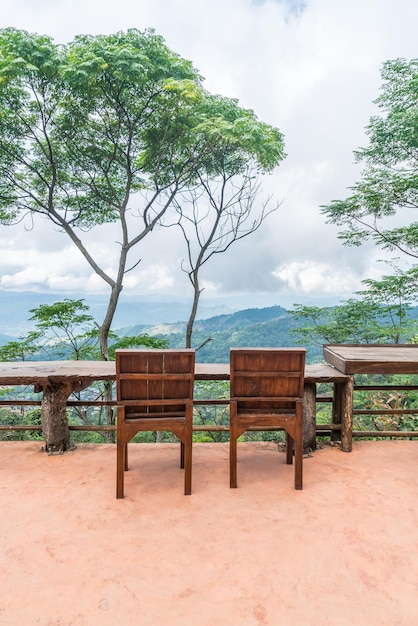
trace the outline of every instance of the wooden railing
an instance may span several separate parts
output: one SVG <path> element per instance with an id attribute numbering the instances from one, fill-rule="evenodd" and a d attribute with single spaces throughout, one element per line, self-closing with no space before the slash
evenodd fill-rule
<path id="1" fill-rule="evenodd" d="M 418 438 L 418 430 L 382 429 L 359 429 L 354 426 L 351 435 L 356 438 Z M 380 417 L 387 418 L 391 416 L 397 417 L 404 415 L 417 416 L 418 421 L 418 408 L 381 408 L 377 409 L 363 408 L 353 408 L 353 421 L 357 416 Z M 372 384 L 362 385 L 354 383 L 354 399 L 356 392 L 387 392 L 391 391 L 398 392 L 405 392 L 418 391 L 418 385 L 406 385 L 388 384 L 384 385 Z M 338 441 L 341 436 L 341 423 L 335 420 L 336 412 L 333 405 L 331 412 L 331 420 L 327 423 L 316 423 L 316 436 L 324 436 L 329 437 L 334 441 Z M 116 430 L 116 426 L 112 424 L 86 424 L 84 425 L 69 425 L 70 430 L 74 431 L 101 432 L 112 432 Z M 116 406 L 116 401 L 84 400 L 68 400 L 67 407 L 86 407 L 93 406 L 97 407 Z M 13 398 L 0 400 L 0 407 L 7 406 L 35 407 L 41 405 L 41 401 L 33 399 L 18 399 Z M 195 424 L 193 428 L 194 432 L 228 432 L 230 427 L 226 424 Z M 10 425 L 0 424 L 0 431 L 41 431 L 41 425 L 29 424 L 16 424 Z M 193 403 L 197 406 L 202 405 L 227 406 L 229 402 L 227 398 L 209 399 L 199 398 Z M 316 405 L 327 404 L 333 404 L 335 398 L 331 395 L 315 394 L 315 401 Z"/>
<path id="2" fill-rule="evenodd" d="M 384 438 L 388 437 L 399 438 L 414 438 L 418 437 L 418 430 L 404 430 L 400 429 L 394 430 L 386 429 L 380 430 L 376 428 L 368 430 L 358 430 L 353 425 L 352 436 L 358 438 Z M 355 420 L 356 416 L 374 416 L 386 418 L 390 416 L 401 416 L 406 415 L 417 416 L 418 421 L 418 408 L 407 408 L 409 407 L 395 408 L 359 409 L 353 407 L 353 423 Z M 353 388 L 354 392 L 370 392 L 381 391 L 386 393 L 391 391 L 400 392 L 405 392 L 418 391 L 418 385 L 411 384 L 407 385 L 393 384 L 389 383 L 384 385 L 372 384 L 355 384 Z"/>
<path id="3" fill-rule="evenodd" d="M 116 425 L 108 424 L 70 425 L 69 429 L 73 431 L 100 432 L 112 432 L 116 431 Z M 93 406 L 102 407 L 109 406 L 116 407 L 116 400 L 108 401 L 95 400 L 97 401 L 68 400 L 67 407 L 86 407 Z M 0 401 L 0 407 L 5 406 L 13 406 L 32 407 L 41 406 L 41 400 L 4 399 Z M 42 425 L 29 424 L 0 425 L 0 431 L 42 431 Z M 193 424 L 193 432 L 229 432 L 229 425 L 206 424 L 205 425 Z M 321 436 L 325 436 L 341 430 L 341 424 L 332 423 L 316 425 L 317 435 Z M 220 399 L 203 399 L 199 398 L 194 400 L 194 406 L 228 406 L 229 402 L 228 398 Z M 328 404 L 333 402 L 333 396 L 317 395 L 315 399 L 316 403 Z"/>

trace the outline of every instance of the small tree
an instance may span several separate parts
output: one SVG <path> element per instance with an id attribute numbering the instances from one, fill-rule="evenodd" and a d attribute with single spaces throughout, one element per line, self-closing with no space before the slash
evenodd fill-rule
<path id="1" fill-rule="evenodd" d="M 66 300 L 47 305 L 42 305 L 30 311 L 33 315 L 29 318 L 35 322 L 36 329 L 18 341 L 10 342 L 0 348 L 0 360 L 23 360 L 29 356 L 39 355 L 43 357 L 47 354 L 51 360 L 62 358 L 80 360 L 97 360 L 100 356 L 99 336 L 88 306 L 81 300 Z M 44 403 L 42 411 L 42 422 L 46 451 L 65 450 L 70 448 L 69 430 L 66 416 L 57 414 L 54 407 Z M 115 350 L 119 348 L 147 347 L 154 348 L 167 348 L 167 341 L 144 334 L 132 337 L 118 337 L 112 332 L 110 336 L 111 344 L 109 350 L 110 357 L 114 358 Z M 112 382 L 105 381 L 89 386 L 87 393 L 90 400 L 112 400 Z M 84 424 L 89 425 L 96 421 L 89 410 L 75 406 L 74 411 Z M 112 407 L 106 405 L 103 416 L 106 424 L 114 424 L 114 413 Z M 74 393 L 77 400 L 85 399 L 80 390 Z M 113 433 L 105 433 L 108 441 L 114 441 Z M 70 387 L 65 387 L 59 393 L 70 394 Z M 102 420 L 102 414 L 99 410 L 99 419 Z"/>
<path id="2" fill-rule="evenodd" d="M 76 360 L 91 359 L 96 359 L 100 357 L 97 332 L 95 334 L 94 318 L 89 313 L 89 308 L 82 299 L 75 300 L 66 299 L 49 305 L 42 305 L 29 311 L 33 314 L 29 319 L 35 322 L 38 336 L 43 338 L 42 345 L 42 350 L 55 358 L 67 358 Z"/>
<path id="3" fill-rule="evenodd" d="M 0 361 L 25 361 L 32 355 L 39 352 L 41 345 L 39 342 L 42 335 L 42 333 L 38 331 L 30 331 L 26 337 L 21 337 L 17 340 L 10 341 L 0 347 Z"/>

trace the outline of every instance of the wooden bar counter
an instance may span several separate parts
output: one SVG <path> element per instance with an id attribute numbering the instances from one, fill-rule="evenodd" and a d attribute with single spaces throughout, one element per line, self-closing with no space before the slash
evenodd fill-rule
<path id="1" fill-rule="evenodd" d="M 74 392 L 81 391 L 95 381 L 113 381 L 116 377 L 115 361 L 69 361 L 40 361 L 0 362 L 0 386 L 33 385 L 36 392 L 42 391 L 42 402 L 41 407 L 42 423 L 46 425 L 52 413 L 65 415 L 68 397 Z M 350 429 L 352 409 L 352 377 L 327 364 L 306 365 L 305 378 L 304 438 L 305 447 L 315 447 L 316 427 L 316 383 L 332 383 L 334 388 L 333 424 L 341 424 L 341 448 L 345 451 L 350 451 L 351 440 Z M 229 380 L 229 363 L 195 363 L 195 380 Z"/>

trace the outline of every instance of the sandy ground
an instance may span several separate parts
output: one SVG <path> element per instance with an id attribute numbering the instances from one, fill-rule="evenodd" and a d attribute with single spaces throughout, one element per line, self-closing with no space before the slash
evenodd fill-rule
<path id="1" fill-rule="evenodd" d="M 229 489 L 228 444 L 198 444 L 194 446 L 192 496 L 183 496 L 183 475 L 178 466 L 179 446 L 170 444 L 138 444 L 130 446 L 130 469 L 125 478 L 125 500 L 115 500 L 115 448 L 110 445 L 80 445 L 75 452 L 47 457 L 36 442 L 0 442 L 1 547 L 0 552 L 0 625 L 123 626 L 300 626 L 416 626 L 418 622 L 418 442 L 408 441 L 356 442 L 350 455 L 328 445 L 304 461 L 304 491 L 293 490 L 293 468 L 285 464 L 285 455 L 272 443 L 239 444 L 238 490 Z"/>

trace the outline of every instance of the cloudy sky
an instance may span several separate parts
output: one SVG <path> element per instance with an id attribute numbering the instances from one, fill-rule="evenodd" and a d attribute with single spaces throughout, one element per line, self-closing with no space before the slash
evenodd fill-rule
<path id="1" fill-rule="evenodd" d="M 204 269 L 204 299 L 242 294 L 246 305 L 309 303 L 318 304 L 335 303 L 352 295 L 364 278 L 376 278 L 387 269 L 379 261 L 383 254 L 373 248 L 355 249 L 343 247 L 337 238 L 337 228 L 326 224 L 319 206 L 348 195 L 347 188 L 357 180 L 360 170 L 353 163 L 353 150 L 368 143 L 363 131 L 375 109 L 373 102 L 379 93 L 381 64 L 387 59 L 416 57 L 416 25 L 418 21 L 418 2 L 412 0 L 19 0 L 2 0 L 0 27 L 11 26 L 52 36 L 57 43 L 68 43 L 77 34 L 104 34 L 132 28 L 154 28 L 174 51 L 193 62 L 203 76 L 207 90 L 238 99 L 241 106 L 253 109 L 261 120 L 279 128 L 285 136 L 287 159 L 263 183 L 263 195 L 271 194 L 282 206 L 255 235 L 238 243 Z M 45 222 L 28 231 L 24 226 L 0 227 L 0 289 L 88 293 L 107 291 L 69 242 Z M 179 267 L 184 253 L 169 229 L 143 244 L 140 266 L 128 276 L 125 293 L 185 296 L 191 291 Z M 112 265 L 112 236 L 105 232 L 88 243 L 110 272 Z"/>

